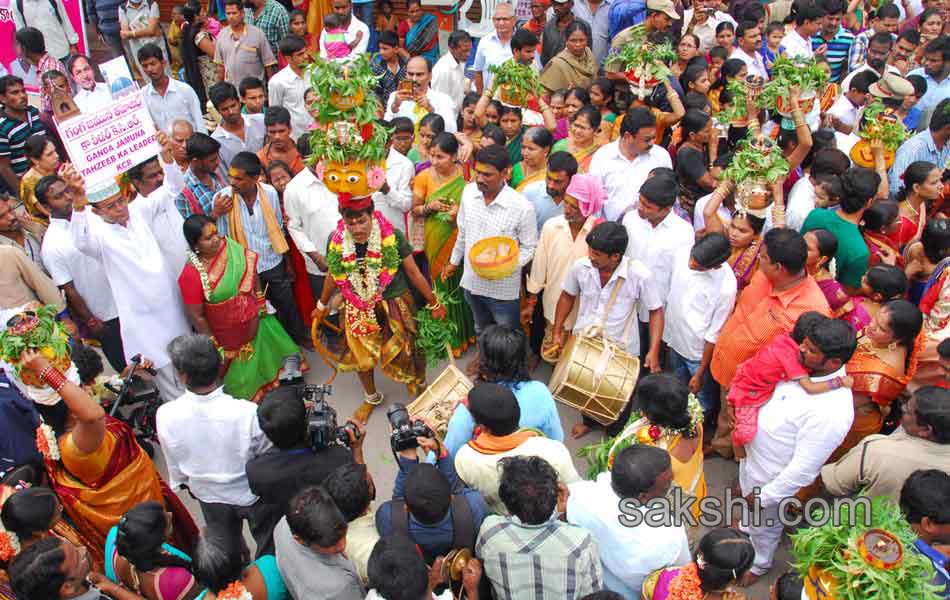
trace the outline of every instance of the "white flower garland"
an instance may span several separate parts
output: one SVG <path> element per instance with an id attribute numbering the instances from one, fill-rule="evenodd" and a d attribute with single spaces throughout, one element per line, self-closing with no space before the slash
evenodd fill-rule
<path id="1" fill-rule="evenodd" d="M 198 272 L 202 287 L 205 299 L 210 301 L 210 296 L 212 292 L 208 275 L 204 265 L 196 253 L 191 250 L 188 250 L 187 255 L 189 261 Z"/>
<path id="2" fill-rule="evenodd" d="M 355 293 L 366 302 L 375 298 L 378 288 L 380 268 L 374 268 L 368 265 L 368 261 L 364 259 L 359 266 L 356 273 L 351 274 L 350 281 Z M 377 220 L 373 218 L 373 223 L 367 246 L 367 254 L 373 253 L 377 256 L 381 256 L 382 248 L 382 241 L 380 228 Z M 348 229 L 343 235 L 342 252 L 343 257 L 356 255 L 356 244 Z"/>
<path id="3" fill-rule="evenodd" d="M 51 427 L 45 423 L 41 423 L 38 429 L 38 434 L 42 435 L 46 443 L 48 453 L 47 458 L 54 461 L 60 460 L 61 456 L 58 445 L 58 442 L 55 433 Z M 42 448 L 40 448 L 41 452 L 46 456 L 47 452 L 42 452 Z"/>

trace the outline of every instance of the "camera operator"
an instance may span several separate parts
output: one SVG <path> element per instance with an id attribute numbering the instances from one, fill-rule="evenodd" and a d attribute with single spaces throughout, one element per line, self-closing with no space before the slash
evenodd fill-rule
<path id="1" fill-rule="evenodd" d="M 451 549 L 467 547 L 474 551 L 474 543 L 482 523 L 489 510 L 480 492 L 463 486 L 456 473 L 454 463 L 445 446 L 429 428 L 429 435 L 415 438 L 416 446 L 396 451 L 400 470 L 394 483 L 393 500 L 383 503 L 376 512 L 376 527 L 380 536 L 399 534 L 405 535 L 418 545 L 427 563 L 431 565 L 437 556 L 445 555 Z M 437 457 L 435 465 L 418 462 L 418 448 Z"/>
<path id="2" fill-rule="evenodd" d="M 285 514 L 287 503 L 296 493 L 305 487 L 321 484 L 328 474 L 341 465 L 354 462 L 365 464 L 362 451 L 363 433 L 362 425 L 351 421 L 357 429 L 348 426 L 349 448 L 340 444 L 333 444 L 320 448 L 312 448 L 308 434 L 308 422 L 306 406 L 298 388 L 290 386 L 271 391 L 264 397 L 257 411 L 259 426 L 274 446 L 270 451 L 248 462 L 246 468 L 251 490 L 269 504 L 279 505 L 280 514 Z"/>

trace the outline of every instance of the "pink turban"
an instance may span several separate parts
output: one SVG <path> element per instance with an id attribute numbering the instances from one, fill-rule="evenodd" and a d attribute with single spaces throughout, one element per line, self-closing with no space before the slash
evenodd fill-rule
<path id="1" fill-rule="evenodd" d="M 578 200 L 578 207 L 583 216 L 587 217 L 598 214 L 606 201 L 606 193 L 599 178 L 595 176 L 587 174 L 574 174 L 568 187 L 566 193 L 574 198 Z"/>

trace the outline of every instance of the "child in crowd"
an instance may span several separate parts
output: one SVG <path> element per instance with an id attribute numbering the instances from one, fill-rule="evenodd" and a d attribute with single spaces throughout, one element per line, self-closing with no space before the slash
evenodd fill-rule
<path id="1" fill-rule="evenodd" d="M 763 38 L 761 52 L 764 58 L 766 69 L 771 77 L 771 69 L 774 62 L 777 57 L 784 52 L 784 48 L 781 47 L 780 43 L 785 34 L 785 24 L 775 21 L 769 24 L 766 29 Z"/>
<path id="2" fill-rule="evenodd" d="M 104 376 L 104 366 L 100 354 L 89 345 L 79 344 L 73 348 L 71 355 L 72 360 L 77 370 L 81 386 L 90 396 L 100 404 L 110 404 L 115 397 L 114 393 L 104 385 L 116 378 Z M 120 381 L 115 383 L 121 385 Z"/>
<path id="3" fill-rule="evenodd" d="M 328 57 L 332 59 L 340 59 L 348 57 L 350 53 L 362 39 L 363 35 L 362 31 L 357 32 L 356 38 L 351 42 L 346 42 L 345 35 L 347 29 L 341 16 L 331 12 L 324 17 L 324 43 Z"/>
<path id="4" fill-rule="evenodd" d="M 804 583 L 801 577 L 791 571 L 782 574 L 770 588 L 769 600 L 800 600 L 803 596 Z"/>
<path id="5" fill-rule="evenodd" d="M 389 31 L 398 34 L 398 17 L 394 14 L 392 4 L 387 0 L 382 0 L 378 5 L 379 11 L 376 20 L 376 28 L 378 32 Z"/>
<path id="6" fill-rule="evenodd" d="M 865 274 L 862 280 L 861 295 L 864 299 L 862 303 L 872 318 L 884 303 L 893 300 L 905 298 L 908 290 L 909 282 L 904 270 L 894 265 L 879 264 L 870 268 Z"/>
<path id="7" fill-rule="evenodd" d="M 874 202 L 864 213 L 860 229 L 870 253 L 869 262 L 869 268 L 882 263 L 895 265 L 903 269 L 904 263 L 900 251 L 900 235 L 901 223 L 899 219 L 899 207 L 897 203 L 892 201 Z"/>
<path id="8" fill-rule="evenodd" d="M 728 58 L 730 53 L 727 49 L 720 46 L 715 46 L 710 49 L 708 58 L 709 62 L 708 75 L 710 81 L 716 81 L 719 77 L 723 65 Z"/>
<path id="9" fill-rule="evenodd" d="M 765 348 L 739 365 L 727 398 L 735 413 L 735 429 L 732 434 L 735 457 L 745 458 L 744 446 L 753 440 L 757 431 L 757 413 L 771 397 L 777 384 L 784 381 L 796 381 L 808 394 L 820 394 L 842 387 L 851 387 L 854 380 L 850 377 L 837 377 L 829 381 L 815 382 L 810 379 L 807 371 L 800 361 L 800 346 L 816 327 L 829 319 L 816 311 L 809 311 L 800 316 L 791 333 L 779 335 Z"/>

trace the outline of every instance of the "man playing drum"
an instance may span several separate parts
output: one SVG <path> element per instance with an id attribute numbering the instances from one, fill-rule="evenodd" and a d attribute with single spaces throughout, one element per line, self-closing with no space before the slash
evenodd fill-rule
<path id="1" fill-rule="evenodd" d="M 638 302 L 649 311 L 650 347 L 644 364 L 652 372 L 660 372 L 659 355 L 664 320 L 662 302 L 649 270 L 638 260 L 625 256 L 628 240 L 626 229 L 616 222 L 604 222 L 599 224 L 587 235 L 588 257 L 577 260 L 567 274 L 555 313 L 554 340 L 557 346 L 563 348 L 565 344 L 563 326 L 578 297 L 580 302 L 573 331 L 573 335 L 590 335 L 599 328 L 609 341 L 618 344 L 634 357 L 640 354 L 639 332 L 636 322 L 636 309 Z M 613 424 L 607 428 L 608 435 L 615 435 L 626 422 L 629 412 L 629 403 Z M 585 416 L 584 422 L 574 426 L 571 433 L 574 438 L 584 436 L 595 422 Z"/>

